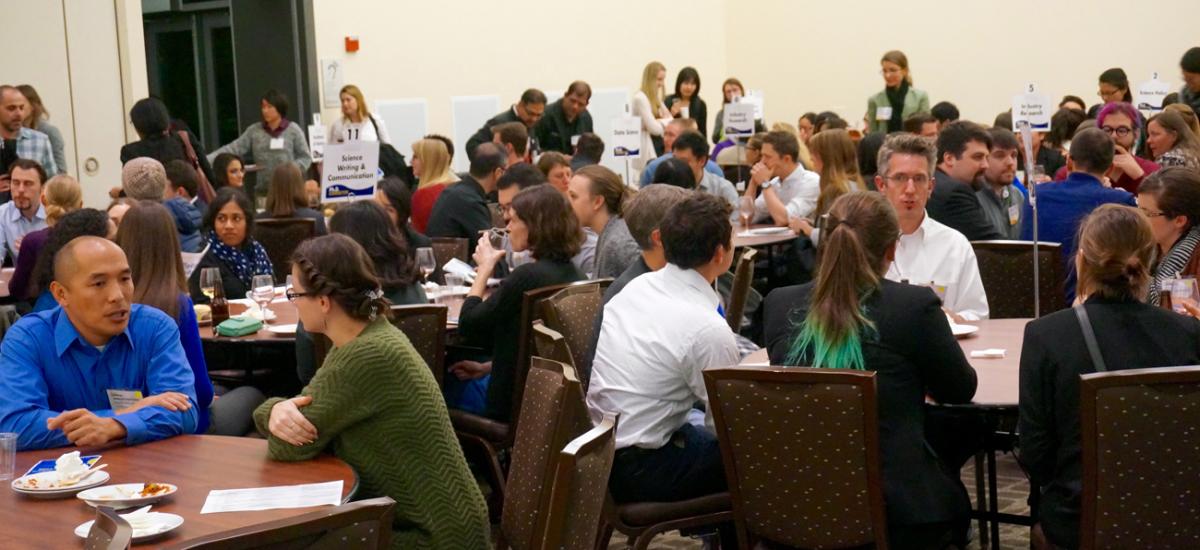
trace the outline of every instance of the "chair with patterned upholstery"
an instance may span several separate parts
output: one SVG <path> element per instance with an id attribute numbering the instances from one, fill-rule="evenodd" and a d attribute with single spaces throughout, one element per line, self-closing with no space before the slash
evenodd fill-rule
<path id="1" fill-rule="evenodd" d="M 397 305 L 391 307 L 391 323 L 407 336 L 432 372 L 440 389 L 443 384 L 444 362 L 446 335 L 447 306 L 434 304 L 423 305 Z"/>
<path id="2" fill-rule="evenodd" d="M 759 544 L 799 548 L 846 548 L 870 545 L 885 550 L 887 546 L 887 527 L 882 491 L 875 372 L 865 371 L 769 367 L 761 368 L 727 367 L 703 371 L 728 483 L 741 547 L 754 548 Z M 767 443 L 763 434 L 771 434 L 769 439 L 786 445 Z"/>
<path id="3" fill-rule="evenodd" d="M 546 327 L 560 333 L 566 341 L 573 358 L 572 364 L 578 372 L 586 391 L 591 369 L 591 358 L 588 352 L 595 335 L 596 326 L 595 321 L 603 306 L 603 294 L 613 279 L 600 279 L 573 284 L 565 288 L 542 302 L 541 308 Z"/>
<path id="4" fill-rule="evenodd" d="M 737 262 L 733 283 L 725 313 L 726 319 L 732 331 L 736 334 L 740 333 L 743 323 L 747 299 L 754 276 L 754 260 L 757 250 L 751 247 L 746 247 Z"/>
<path id="5" fill-rule="evenodd" d="M 432 237 L 431 244 L 436 262 L 436 268 L 435 276 L 452 259 L 458 259 L 465 262 L 469 262 L 469 240 L 465 238 L 449 237 Z M 440 284 L 444 284 L 444 278 L 437 281 Z"/>
<path id="6" fill-rule="evenodd" d="M 275 549 L 302 549 L 318 550 L 347 548 L 384 550 L 390 548 L 395 501 L 389 497 L 380 497 L 322 509 L 297 516 L 208 535 L 169 546 L 169 550 L 243 550 L 268 548 Z"/>
<path id="7" fill-rule="evenodd" d="M 525 380 L 534 346 L 533 337 L 533 325 L 538 316 L 541 301 L 568 286 L 564 284 L 545 287 L 528 291 L 523 294 L 519 325 L 517 361 L 514 374 L 512 406 L 509 416 L 510 422 L 503 422 L 457 409 L 449 409 L 449 415 L 467 458 L 482 468 L 491 490 L 489 497 L 489 510 L 493 519 L 498 519 L 504 502 L 505 478 L 501 457 L 503 452 L 511 447 L 520 416 Z"/>
<path id="8" fill-rule="evenodd" d="M 283 284 L 291 273 L 291 256 L 301 242 L 315 236 L 315 220 L 308 218 L 275 218 L 258 220 L 254 224 L 253 236 L 264 248 L 272 264 L 276 284 Z M 232 299 L 241 297 L 228 297 Z"/>
<path id="9" fill-rule="evenodd" d="M 526 379 L 524 396 L 526 401 L 512 447 L 510 469 L 506 485 L 505 499 L 500 524 L 500 534 L 497 549 L 510 548 L 520 550 L 543 548 L 550 512 L 550 497 L 556 466 L 555 458 L 560 451 L 577 434 L 573 433 L 579 424 L 578 408 L 570 405 L 581 397 L 582 391 L 573 371 L 569 366 L 534 357 Z"/>
<path id="10" fill-rule="evenodd" d="M 1080 410 L 1082 458 L 1082 501 L 1080 521 L 1080 548 L 1200 548 L 1200 525 L 1195 516 L 1200 507 L 1200 409 L 1200 366 L 1112 371 L 1082 375 Z"/>
<path id="11" fill-rule="evenodd" d="M 542 320 L 536 320 L 533 326 L 536 356 L 569 365 L 574 369 L 574 360 L 569 347 L 564 338 L 560 333 L 546 327 Z"/>
<path id="12" fill-rule="evenodd" d="M 85 550 L 125 550 L 131 547 L 133 532 L 131 525 L 117 514 L 111 507 L 101 506 L 96 508 L 96 517 L 89 531 L 84 544 Z"/>
<path id="13" fill-rule="evenodd" d="M 990 241 L 972 241 L 989 309 L 989 317 L 993 319 L 1034 317 L 1033 282 L 1033 243 L 1029 241 L 994 240 Z M 1065 308 L 1065 278 L 1061 247 L 1058 243 L 1038 242 L 1040 306 L 1042 316 Z"/>
<path id="14" fill-rule="evenodd" d="M 569 443 L 558 455 L 549 502 L 548 526 L 542 547 L 546 549 L 571 548 L 592 548 L 596 542 L 607 494 L 608 482 L 615 454 L 615 433 L 617 418 L 615 414 L 606 413 L 598 425 Z"/>

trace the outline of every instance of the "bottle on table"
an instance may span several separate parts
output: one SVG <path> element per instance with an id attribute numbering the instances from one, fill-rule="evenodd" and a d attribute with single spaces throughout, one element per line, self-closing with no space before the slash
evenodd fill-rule
<path id="1" fill-rule="evenodd" d="M 218 281 L 213 288 L 213 292 L 210 303 L 212 322 L 214 328 L 222 322 L 230 318 L 228 301 L 224 293 L 223 285 Z"/>

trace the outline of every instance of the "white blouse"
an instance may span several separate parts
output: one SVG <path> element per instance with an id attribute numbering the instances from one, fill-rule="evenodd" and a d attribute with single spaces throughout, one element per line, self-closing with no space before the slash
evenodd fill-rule
<path id="1" fill-rule="evenodd" d="M 666 126 L 672 119 L 671 117 L 662 117 L 662 115 L 669 112 L 661 102 L 652 110 L 649 99 L 645 93 L 639 90 L 633 96 L 630 114 L 641 119 L 642 128 L 641 149 L 638 158 L 634 159 L 634 167 L 639 170 L 643 169 L 646 164 L 657 157 L 653 144 L 652 136 L 662 136 Z"/>
<path id="2" fill-rule="evenodd" d="M 354 123 L 343 117 L 336 120 L 330 125 L 327 134 L 326 143 L 340 143 L 357 140 L 370 141 L 379 141 L 383 143 L 390 143 L 390 141 L 384 121 L 378 117 L 374 117 L 375 124 L 368 118 L 359 123 Z M 378 125 L 378 132 L 375 130 Z"/>

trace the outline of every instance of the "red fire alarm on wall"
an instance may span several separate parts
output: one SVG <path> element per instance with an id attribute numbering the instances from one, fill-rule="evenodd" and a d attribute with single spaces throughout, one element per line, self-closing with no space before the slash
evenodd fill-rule
<path id="1" fill-rule="evenodd" d="M 357 52 L 359 49 L 359 38 L 356 36 L 346 36 L 345 39 L 345 48 L 346 52 L 351 53 Z"/>

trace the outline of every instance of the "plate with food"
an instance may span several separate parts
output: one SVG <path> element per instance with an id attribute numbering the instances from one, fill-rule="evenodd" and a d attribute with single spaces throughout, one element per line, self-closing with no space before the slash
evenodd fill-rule
<path id="1" fill-rule="evenodd" d="M 211 308 L 209 305 L 201 304 L 195 304 L 193 308 L 197 319 L 198 325 L 203 326 L 211 324 L 212 320 Z"/>
<path id="2" fill-rule="evenodd" d="M 107 506 L 117 509 L 121 509 L 150 504 L 158 501 L 177 492 L 177 486 L 167 483 L 151 483 L 131 483 L 110 485 L 89 489 L 79 493 L 75 496 L 92 506 Z"/>
<path id="3" fill-rule="evenodd" d="M 149 512 L 147 507 L 146 511 L 138 510 L 131 513 L 121 515 L 132 527 L 133 543 L 138 544 L 158 538 L 181 526 L 184 522 L 183 518 L 174 514 L 155 512 Z M 90 520 L 74 528 L 74 532 L 78 537 L 86 539 L 95 520 Z"/>
<path id="4" fill-rule="evenodd" d="M 110 475 L 102 469 L 107 465 L 101 465 L 90 467 L 84 462 L 78 450 L 62 455 L 56 459 L 53 470 L 30 473 L 13 480 L 10 486 L 16 492 L 38 498 L 66 498 L 84 490 L 104 484 L 110 479 Z"/>

